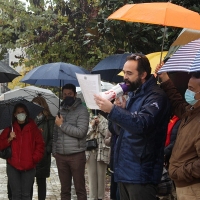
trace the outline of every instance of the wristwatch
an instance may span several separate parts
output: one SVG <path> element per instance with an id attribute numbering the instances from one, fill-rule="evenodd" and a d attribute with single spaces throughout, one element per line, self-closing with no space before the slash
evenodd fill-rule
<path id="1" fill-rule="evenodd" d="M 59 126 L 61 129 L 62 124 L 60 124 Z"/>

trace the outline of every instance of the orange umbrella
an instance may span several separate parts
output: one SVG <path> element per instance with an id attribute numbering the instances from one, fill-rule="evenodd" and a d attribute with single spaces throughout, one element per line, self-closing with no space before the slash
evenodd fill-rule
<path id="1" fill-rule="evenodd" d="M 161 25 L 165 26 L 165 29 L 163 37 L 162 50 L 160 51 L 163 52 L 164 40 L 166 32 L 166 26 L 170 26 L 183 28 L 187 28 L 200 30 L 200 16 L 198 13 L 172 3 L 168 2 L 154 2 L 150 3 L 128 4 L 120 8 L 108 17 L 108 19 L 122 20 L 130 22 L 137 22 L 155 24 Z M 161 59 L 162 57 L 162 53 L 161 54 Z"/>
<path id="2" fill-rule="evenodd" d="M 170 26 L 183 28 L 187 28 L 200 30 L 200 17 L 198 13 L 172 3 L 168 2 L 153 2 L 151 3 L 127 4 L 122 7 L 109 16 L 108 19 L 112 19 L 121 20 L 132 22 L 137 22 L 155 24 L 166 26 Z"/>

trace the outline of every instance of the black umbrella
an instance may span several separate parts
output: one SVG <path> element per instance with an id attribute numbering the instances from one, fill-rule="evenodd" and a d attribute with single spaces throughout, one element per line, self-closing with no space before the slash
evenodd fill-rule
<path id="1" fill-rule="evenodd" d="M 12 126 L 12 117 L 14 106 L 19 103 L 23 103 L 27 108 L 29 112 L 31 118 L 34 119 L 44 108 L 40 106 L 35 104 L 32 102 L 28 101 L 22 97 L 17 97 L 19 98 L 14 98 L 7 100 L 0 101 L 0 130 L 5 128 L 9 126 Z"/>
<path id="2" fill-rule="evenodd" d="M 109 56 L 101 61 L 92 69 L 91 73 L 94 74 L 99 74 L 101 75 L 101 79 L 106 81 L 111 82 L 119 83 L 123 81 L 123 77 L 118 75 L 118 73 L 120 73 L 122 71 L 124 64 L 126 61 L 127 56 L 129 56 L 133 53 L 126 53 L 122 54 L 116 54 Z"/>
<path id="3" fill-rule="evenodd" d="M 4 62 L 0 61 L 0 83 L 12 82 L 12 80 L 18 76 L 20 76 L 20 74 L 12 68 L 5 64 Z"/>

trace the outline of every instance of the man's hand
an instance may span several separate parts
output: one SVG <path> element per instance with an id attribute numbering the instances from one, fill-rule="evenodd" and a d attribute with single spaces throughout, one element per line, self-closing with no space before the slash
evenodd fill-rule
<path id="1" fill-rule="evenodd" d="M 114 105 L 115 104 L 117 106 L 122 107 L 120 108 L 125 108 L 126 106 L 126 100 L 124 96 L 122 96 L 120 97 L 115 99 Z"/>
<path id="2" fill-rule="evenodd" d="M 102 97 L 98 95 L 94 95 L 94 99 L 96 103 L 99 107 L 99 109 L 107 113 L 111 113 L 110 112 L 113 107 L 113 104 L 108 100 L 104 98 L 102 98 Z"/>
<path id="3" fill-rule="evenodd" d="M 168 76 L 167 72 L 164 72 L 160 74 L 158 74 L 159 69 L 160 70 L 164 63 L 163 62 L 160 64 L 158 64 L 155 70 L 155 74 L 157 74 L 159 78 L 160 78 L 162 82 L 167 82 L 165 81 L 169 80 L 169 76 Z"/>
<path id="4" fill-rule="evenodd" d="M 55 123 L 59 128 L 61 124 L 62 126 L 63 122 L 63 118 L 61 114 L 60 117 L 57 115 L 55 121 Z"/>

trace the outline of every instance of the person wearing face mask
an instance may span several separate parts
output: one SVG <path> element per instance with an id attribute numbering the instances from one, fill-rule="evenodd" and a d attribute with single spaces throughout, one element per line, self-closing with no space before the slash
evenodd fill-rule
<path id="1" fill-rule="evenodd" d="M 183 99 L 170 79 L 167 73 L 158 74 L 162 81 L 161 86 L 164 90 L 170 99 L 173 111 L 181 120 L 177 135 L 176 141 L 173 148 L 169 163 L 169 173 L 171 178 L 175 183 L 177 195 L 177 198 L 181 200 L 184 199 L 200 199 L 200 172 L 199 168 L 200 164 L 200 100 L 200 71 L 192 72 L 188 84 L 188 88 L 185 93 L 185 99 Z M 157 65 L 156 73 L 160 69 L 161 65 Z"/>
<path id="2" fill-rule="evenodd" d="M 55 119 L 52 115 L 49 109 L 49 107 L 45 99 L 41 96 L 36 96 L 38 97 L 33 98 L 32 102 L 37 104 L 43 107 L 45 109 L 36 117 L 35 121 L 38 127 L 41 131 L 45 145 L 45 150 L 44 155 L 41 161 L 37 164 L 36 169 L 36 181 L 38 189 L 38 200 L 45 200 L 46 198 L 46 180 L 50 175 L 51 157 L 52 149 L 53 131 Z"/>
<path id="3" fill-rule="evenodd" d="M 163 90 L 158 86 L 157 81 L 153 74 L 151 74 L 151 69 L 149 61 L 147 57 L 141 54 L 133 54 L 128 56 L 123 68 L 124 76 L 124 81 L 129 88 L 128 99 L 123 98 L 122 102 L 118 99 L 116 99 L 114 104 L 102 97 L 97 95 L 94 97 L 97 104 L 101 110 L 108 113 L 108 119 L 113 125 L 114 130 L 119 133 L 115 146 L 114 155 L 114 179 L 118 184 L 120 199 L 125 200 L 156 200 L 157 186 L 161 179 L 163 169 L 164 157 L 164 145 L 170 113 L 169 112 L 169 102 L 167 97 Z"/>
<path id="4" fill-rule="evenodd" d="M 78 200 L 87 200 L 87 195 L 85 185 L 85 176 L 84 178 L 86 159 L 85 153 L 86 145 L 86 137 L 88 129 L 89 123 L 89 114 L 87 109 L 82 103 L 80 98 L 76 98 L 76 87 L 72 84 L 67 84 L 62 87 L 63 102 L 61 103 L 60 116 L 56 116 L 55 124 L 54 128 L 53 137 L 53 156 L 55 157 L 58 170 L 59 177 L 61 184 L 61 200 L 71 200 L 71 189 L 72 177 L 73 179 L 75 188 Z"/>
<path id="5" fill-rule="evenodd" d="M 7 173 L 9 184 L 11 191 L 13 200 L 21 200 L 19 199 L 27 200 L 31 200 L 31 190 L 35 175 L 35 169 L 38 162 L 42 159 L 44 151 L 44 142 L 40 131 L 34 121 L 29 116 L 29 112 L 27 108 L 24 104 L 20 103 L 15 105 L 13 112 L 13 117 L 12 124 L 13 130 L 9 127 L 2 132 L 0 136 L 1 143 L 7 146 L 11 146 L 12 154 L 11 158 L 7 158 Z"/>

